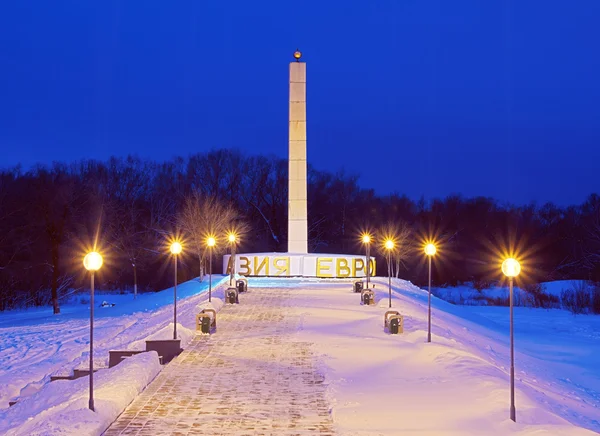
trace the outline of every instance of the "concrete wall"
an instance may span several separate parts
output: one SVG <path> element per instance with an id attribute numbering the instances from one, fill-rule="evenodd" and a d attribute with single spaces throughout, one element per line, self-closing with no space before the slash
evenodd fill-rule
<path id="1" fill-rule="evenodd" d="M 316 277 L 327 278 L 366 277 L 366 256 L 355 255 L 321 254 L 261 253 L 242 253 L 235 256 L 235 272 L 243 276 L 291 277 Z M 230 274 L 230 256 L 226 254 L 223 258 L 223 274 Z M 376 275 L 376 265 L 375 258 L 371 256 L 371 277 Z"/>

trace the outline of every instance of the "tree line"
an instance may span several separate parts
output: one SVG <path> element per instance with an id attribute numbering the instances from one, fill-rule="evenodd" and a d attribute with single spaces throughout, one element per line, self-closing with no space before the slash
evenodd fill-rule
<path id="1" fill-rule="evenodd" d="M 175 237 L 183 238 L 185 247 L 178 279 L 185 280 L 205 274 L 207 252 L 203 238 L 208 232 L 218 237 L 213 272 L 221 272 L 220 255 L 227 250 L 226 232 L 236 227 L 241 234 L 238 250 L 254 252 L 287 251 L 287 159 L 274 156 L 247 155 L 237 150 L 221 149 L 160 162 L 132 156 L 124 158 L 112 157 L 106 161 L 84 160 L 69 164 L 39 165 L 25 172 L 17 167 L 0 172 L 0 311 L 16 307 L 53 304 L 57 313 L 62 298 L 87 285 L 81 259 L 93 246 L 102 251 L 106 264 L 97 275 L 98 288 L 154 291 L 173 285 L 167 244 Z M 430 201 L 411 199 L 401 194 L 379 195 L 373 190 L 360 187 L 357 174 L 317 170 L 308 166 L 309 252 L 356 254 L 365 252 L 360 236 L 367 231 L 373 236 L 373 252 L 378 258 L 378 274 L 388 274 L 382 242 L 388 235 L 397 241 L 393 251 L 392 273 L 419 284 L 426 284 L 427 274 L 423 243 L 435 239 L 439 250 L 434 260 L 433 281 L 438 285 L 472 281 L 479 286 L 499 279 L 499 264 L 503 255 L 515 253 L 523 260 L 523 284 L 558 279 L 583 279 L 600 281 L 600 196 L 593 194 L 583 204 L 563 207 L 552 204 L 506 205 L 488 197 L 466 198 L 456 195 Z"/>

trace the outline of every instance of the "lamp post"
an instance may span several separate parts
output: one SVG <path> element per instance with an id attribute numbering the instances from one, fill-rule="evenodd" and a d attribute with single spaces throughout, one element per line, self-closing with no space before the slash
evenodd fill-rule
<path id="1" fill-rule="evenodd" d="M 90 272 L 91 278 L 90 303 L 90 337 L 89 378 L 89 409 L 94 411 L 93 384 L 93 371 L 94 367 L 93 362 L 93 331 L 94 309 L 94 273 L 99 270 L 103 262 L 102 256 L 97 252 L 93 251 L 87 254 L 86 254 L 83 260 L 84 267 Z"/>
<path id="2" fill-rule="evenodd" d="M 392 307 L 391 302 L 391 252 L 394 248 L 395 244 L 393 240 L 389 239 L 388 238 L 385 242 L 385 247 L 387 251 L 388 255 L 388 269 L 389 291 L 389 308 L 391 308 Z"/>
<path id="3" fill-rule="evenodd" d="M 433 243 L 429 243 L 424 247 L 425 253 L 428 257 L 429 274 L 428 277 L 428 331 L 427 342 L 431 342 L 431 278 L 432 262 L 432 258 L 436 253 L 436 247 Z"/>
<path id="4" fill-rule="evenodd" d="M 366 250 L 366 288 L 369 289 L 370 275 L 370 248 L 371 236 L 368 234 L 363 234 L 362 238 L 362 242 L 365 244 Z"/>
<path id="5" fill-rule="evenodd" d="M 232 232 L 228 234 L 228 240 L 230 244 L 230 259 L 231 263 L 230 276 L 230 287 L 232 284 L 235 272 L 235 263 L 236 247 L 236 243 L 237 239 L 235 234 Z"/>
<path id="6" fill-rule="evenodd" d="M 209 236 L 206 242 L 209 249 L 209 302 L 211 302 L 212 284 L 212 250 L 213 248 L 216 244 L 216 240 L 213 236 Z"/>
<path id="7" fill-rule="evenodd" d="M 174 322 L 173 339 L 176 340 L 177 338 L 177 305 L 176 301 L 177 295 L 177 272 L 178 256 L 182 251 L 182 246 L 180 242 L 174 241 L 170 246 L 170 251 L 173 255 L 174 261 L 174 309 L 173 313 L 174 315 Z"/>
<path id="8" fill-rule="evenodd" d="M 510 318 L 510 419 L 516 422 L 515 394 L 514 391 L 514 349 L 513 318 L 513 280 L 520 273 L 521 269 L 519 262 L 513 258 L 507 258 L 502 264 L 502 271 L 509 279 Z"/>

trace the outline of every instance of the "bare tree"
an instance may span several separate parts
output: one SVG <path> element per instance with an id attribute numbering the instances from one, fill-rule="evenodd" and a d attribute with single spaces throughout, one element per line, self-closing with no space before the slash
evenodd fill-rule
<path id="1" fill-rule="evenodd" d="M 257 213 L 260 220 L 264 223 L 266 232 L 272 239 L 275 245 L 279 247 L 283 243 L 282 237 L 284 222 L 284 216 L 280 213 L 286 210 L 280 206 L 286 204 L 288 184 L 287 179 L 287 161 L 280 159 L 268 158 L 261 156 L 257 156 L 247 159 L 243 172 L 244 176 L 241 196 L 251 209 Z"/>
<path id="2" fill-rule="evenodd" d="M 394 245 L 390 252 L 390 264 L 388 273 L 398 278 L 400 273 L 400 266 L 406 268 L 406 262 L 409 257 L 412 246 L 412 231 L 409 225 L 404 222 L 398 221 L 394 222 L 390 221 L 377 231 L 377 251 L 388 260 L 388 250 L 385 246 L 385 241 L 389 240 L 393 241 Z"/>
<path id="3" fill-rule="evenodd" d="M 600 210 L 596 209 L 593 213 L 591 221 L 589 225 L 586 229 L 587 243 L 583 245 L 582 249 L 583 253 L 579 256 L 578 256 L 586 270 L 593 270 L 600 262 Z"/>
<path id="4" fill-rule="evenodd" d="M 11 194 L 15 194 L 16 175 L 14 170 L 9 172 L 2 172 L 0 175 L 0 270 L 4 270 L 10 266 L 18 255 L 28 247 L 31 243 L 31 238 L 22 236 L 27 236 L 24 231 L 28 226 L 27 220 L 19 219 L 24 210 L 24 205 L 17 202 L 15 198 L 11 198 Z"/>
<path id="5" fill-rule="evenodd" d="M 36 183 L 35 214 L 39 214 L 40 221 L 44 229 L 50 252 L 50 260 L 47 264 L 52 274 L 51 285 L 52 302 L 54 314 L 60 314 L 59 297 L 58 293 L 62 275 L 61 249 L 67 238 L 70 222 L 74 216 L 77 200 L 76 182 L 64 166 L 56 164 L 51 169 L 39 168 L 36 173 Z"/>
<path id="6" fill-rule="evenodd" d="M 137 296 L 138 287 L 137 272 L 138 268 L 145 258 L 148 252 L 146 248 L 149 242 L 149 229 L 144 225 L 142 212 L 133 202 L 120 210 L 119 214 L 110 222 L 110 229 L 112 244 L 113 248 L 129 261 L 133 270 L 134 288 L 134 300 Z"/>
<path id="7" fill-rule="evenodd" d="M 199 276 L 201 281 L 204 274 L 203 262 L 208 249 L 207 244 L 207 239 L 212 236 L 216 239 L 217 243 L 211 253 L 220 253 L 225 251 L 227 247 L 227 233 L 233 229 L 237 219 L 239 219 L 238 214 L 234 208 L 221 202 L 215 197 L 204 197 L 197 191 L 186 198 L 184 205 L 179 217 L 179 223 L 182 230 L 186 237 L 188 245 L 192 247 L 198 258 L 199 266 Z M 238 220 L 237 225 L 242 231 L 240 222 Z"/>
<path id="8" fill-rule="evenodd" d="M 148 252 L 146 248 L 151 243 L 148 216 L 144 209 L 145 204 L 144 200 L 148 190 L 148 166 L 139 159 L 130 156 L 125 161 L 114 158 L 109 159 L 107 184 L 108 188 L 108 197 L 109 229 L 111 244 L 115 250 L 128 260 L 133 270 L 134 290 L 134 298 L 136 298 L 138 286 L 137 273 L 139 265 L 146 259 Z"/>

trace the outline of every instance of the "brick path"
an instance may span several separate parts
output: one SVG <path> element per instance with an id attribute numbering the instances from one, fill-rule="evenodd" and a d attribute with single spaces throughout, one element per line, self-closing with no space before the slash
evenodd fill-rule
<path id="1" fill-rule="evenodd" d="M 296 307 L 303 296 L 287 289 L 251 288 L 249 293 L 240 294 L 240 305 L 226 305 L 218 314 L 217 333 L 210 336 L 197 336 L 189 348 L 169 364 L 108 429 L 104 435 L 215 435 L 333 435 L 333 424 L 328 410 L 322 376 L 316 372 L 310 343 L 295 341 L 294 334 L 299 327 L 300 317 Z"/>

